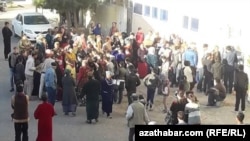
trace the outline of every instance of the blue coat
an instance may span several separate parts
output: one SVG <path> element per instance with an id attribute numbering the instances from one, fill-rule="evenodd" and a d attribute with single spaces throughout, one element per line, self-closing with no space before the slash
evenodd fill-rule
<path id="1" fill-rule="evenodd" d="M 197 60 L 198 56 L 197 53 L 191 49 L 188 49 L 184 52 L 183 57 L 184 61 L 189 61 L 190 62 L 190 66 L 196 67 L 198 62 L 198 58 Z"/>

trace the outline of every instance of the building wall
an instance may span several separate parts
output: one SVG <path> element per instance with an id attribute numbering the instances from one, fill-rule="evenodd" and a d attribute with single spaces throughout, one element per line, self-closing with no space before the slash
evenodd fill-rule
<path id="1" fill-rule="evenodd" d="M 109 29 L 111 28 L 112 22 L 117 22 L 117 25 L 119 29 L 119 31 L 126 31 L 127 27 L 127 12 L 126 8 L 125 8 L 121 6 L 114 5 L 110 4 L 112 5 L 101 5 L 96 9 L 96 13 L 94 19 L 96 23 L 101 23 L 102 27 L 102 32 L 104 35 L 108 35 L 109 33 Z"/>
<path id="2" fill-rule="evenodd" d="M 168 35 L 173 33 L 177 33 L 189 42 L 193 41 L 198 42 L 205 42 L 213 44 L 240 44 L 239 38 L 243 38 L 243 34 L 248 34 L 247 30 L 249 23 L 246 19 L 249 8 L 246 8 L 249 4 L 247 0 L 232 0 L 228 1 L 224 0 L 217 1 L 205 0 L 199 1 L 201 0 L 154 0 L 152 3 L 152 0 L 133 0 L 134 6 L 135 8 L 136 3 L 142 5 L 142 14 L 139 14 L 134 11 L 133 18 L 132 30 L 136 31 L 139 26 L 142 27 L 145 31 L 152 30 L 160 32 L 163 35 Z M 161 20 L 161 15 L 159 14 L 162 9 L 167 11 L 167 20 Z M 199 23 L 198 26 L 198 30 L 192 30 L 192 26 L 196 25 L 192 23 L 192 18 L 197 19 Z M 189 20 L 188 23 L 187 28 L 183 28 L 184 20 L 184 16 L 187 16 Z M 157 18 L 153 18 L 153 7 L 157 7 L 158 14 Z M 145 15 L 146 6 L 150 6 L 150 15 Z M 231 28 L 232 32 L 229 38 L 229 27 Z M 238 33 L 241 29 L 241 35 Z"/>

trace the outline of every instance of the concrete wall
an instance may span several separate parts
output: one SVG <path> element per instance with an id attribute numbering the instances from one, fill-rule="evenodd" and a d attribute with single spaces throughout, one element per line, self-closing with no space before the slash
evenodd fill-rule
<path id="1" fill-rule="evenodd" d="M 94 19 L 96 23 L 101 23 L 102 27 L 102 32 L 105 36 L 109 34 L 109 30 L 112 24 L 112 22 L 117 22 L 117 25 L 119 29 L 119 31 L 126 31 L 127 27 L 127 12 L 126 8 L 120 6 L 112 5 L 101 5 L 97 7 L 96 13 Z"/>

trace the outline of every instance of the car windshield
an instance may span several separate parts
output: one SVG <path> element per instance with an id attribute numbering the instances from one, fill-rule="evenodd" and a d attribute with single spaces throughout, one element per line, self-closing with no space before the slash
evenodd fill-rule
<path id="1" fill-rule="evenodd" d="M 24 16 L 24 24 L 31 25 L 45 24 L 49 24 L 49 21 L 42 15 L 34 15 L 30 16 Z"/>

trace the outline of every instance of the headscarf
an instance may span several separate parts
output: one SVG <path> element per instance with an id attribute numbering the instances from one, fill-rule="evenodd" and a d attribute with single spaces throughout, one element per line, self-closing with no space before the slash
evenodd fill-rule
<path id="1" fill-rule="evenodd" d="M 69 76 L 71 73 L 72 72 L 68 69 L 64 69 L 66 70 L 64 72 L 65 76 Z"/>

